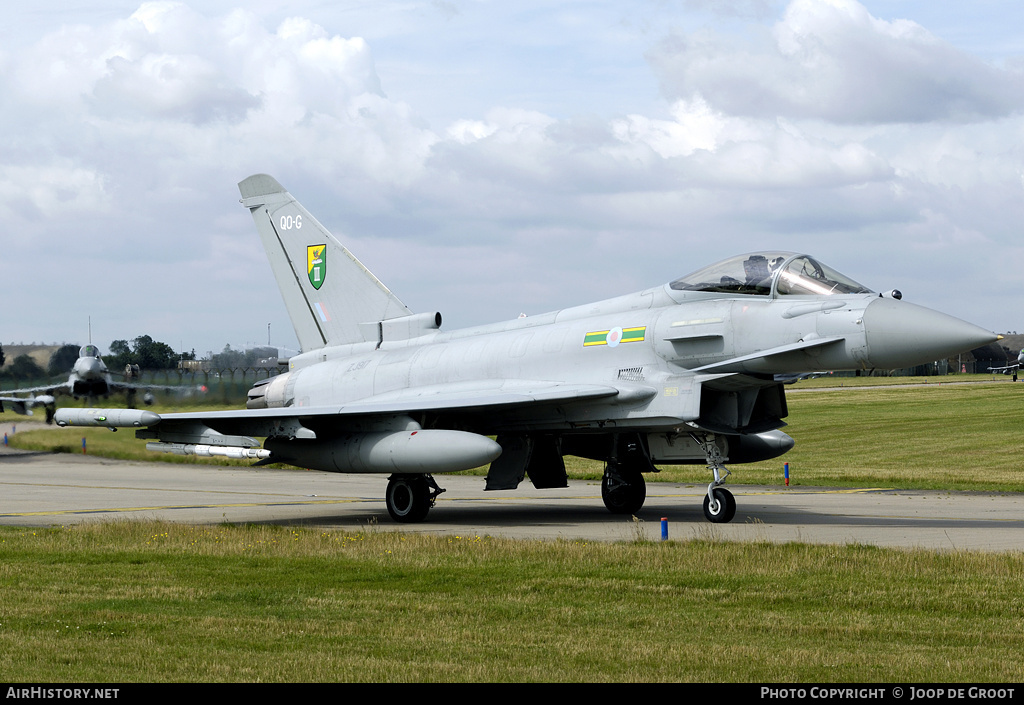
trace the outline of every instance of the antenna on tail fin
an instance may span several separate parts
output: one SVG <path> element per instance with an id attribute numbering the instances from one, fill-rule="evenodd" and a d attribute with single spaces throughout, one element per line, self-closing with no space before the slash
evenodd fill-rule
<path id="1" fill-rule="evenodd" d="M 411 311 L 271 176 L 257 173 L 239 183 L 243 206 L 249 208 L 266 251 L 302 350 L 306 351 L 327 346 L 376 340 L 376 333 L 368 339 L 363 331 L 376 330 L 376 322 L 411 315 Z"/>

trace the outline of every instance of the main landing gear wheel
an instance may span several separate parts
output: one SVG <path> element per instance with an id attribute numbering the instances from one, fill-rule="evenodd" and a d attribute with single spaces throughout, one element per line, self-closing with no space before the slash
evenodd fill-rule
<path id="1" fill-rule="evenodd" d="M 706 518 L 713 523 L 725 523 L 729 522 L 734 518 L 736 511 L 736 502 L 734 497 L 730 491 L 720 487 L 712 490 L 714 501 L 708 495 L 704 495 L 703 510 Z"/>
<path id="2" fill-rule="evenodd" d="M 431 475 L 392 475 L 389 481 L 386 492 L 386 506 L 391 517 L 396 521 L 402 523 L 414 523 L 423 521 L 434 504 L 437 496 L 445 490 L 438 487 Z"/>
<path id="3" fill-rule="evenodd" d="M 646 487 L 644 477 L 639 473 L 626 473 L 620 474 L 605 471 L 602 481 L 602 498 L 608 510 L 614 514 L 631 515 L 637 513 L 642 507 L 646 499 Z"/>

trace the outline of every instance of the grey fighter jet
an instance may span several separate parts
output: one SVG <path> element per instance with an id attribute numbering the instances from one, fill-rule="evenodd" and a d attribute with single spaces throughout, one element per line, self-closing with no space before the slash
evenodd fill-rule
<path id="1" fill-rule="evenodd" d="M 996 373 L 998 372 L 1003 374 L 1012 373 L 1014 381 L 1016 382 L 1018 371 L 1023 363 L 1024 365 L 1024 349 L 1022 349 L 1018 355 L 1017 362 L 1006 366 L 996 367 L 989 367 L 988 372 Z"/>
<path id="2" fill-rule="evenodd" d="M 8 394 L 26 394 L 31 396 L 20 397 L 6 396 L 0 397 L 0 412 L 7 404 L 15 413 L 31 415 L 33 407 L 42 406 L 46 407 L 46 421 L 51 424 L 54 414 L 57 394 L 70 395 L 76 399 L 85 398 L 91 402 L 101 397 L 106 398 L 112 393 L 123 391 L 128 394 L 128 406 L 134 406 L 136 393 L 143 389 L 143 401 L 150 406 L 154 401 L 151 389 L 179 389 L 170 387 L 151 385 L 138 385 L 114 380 L 100 355 L 99 348 L 91 343 L 81 347 L 67 381 L 56 384 L 13 390 L 3 390 Z M 126 381 L 139 375 L 138 366 L 130 366 L 125 372 Z"/>
<path id="3" fill-rule="evenodd" d="M 400 523 L 424 520 L 440 490 L 433 475 L 489 465 L 486 489 L 512 490 L 527 477 L 539 489 L 566 486 L 565 454 L 604 461 L 602 496 L 609 511 L 625 514 L 638 512 L 647 497 L 643 475 L 660 464 L 705 463 L 713 476 L 703 502 L 705 515 L 712 523 L 732 520 L 737 502 L 722 485 L 729 472 L 724 464 L 760 461 L 784 454 L 795 442 L 781 430 L 788 409 L 781 375 L 819 371 L 905 367 L 938 359 L 994 341 L 997 336 L 970 323 L 870 290 L 809 255 L 784 252 L 762 252 L 733 257 L 658 287 L 590 304 L 474 328 L 443 332 L 440 312 L 413 313 L 269 175 L 254 175 L 239 183 L 243 205 L 250 209 L 304 352 L 289 360 L 288 372 L 258 383 L 249 392 L 246 410 L 158 415 L 149 411 L 61 409 L 56 415 L 59 425 L 134 426 L 152 451 L 240 457 L 341 473 L 389 473 L 386 509 Z"/>

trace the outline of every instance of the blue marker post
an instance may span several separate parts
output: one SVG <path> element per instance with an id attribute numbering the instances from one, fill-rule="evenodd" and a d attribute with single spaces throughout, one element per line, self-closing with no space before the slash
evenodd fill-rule
<path id="1" fill-rule="evenodd" d="M 661 540 L 664 541 L 668 540 L 668 521 L 667 517 L 661 517 Z"/>
<path id="2" fill-rule="evenodd" d="M 784 463 L 784 467 L 785 485 L 789 488 L 789 478 L 790 480 L 789 471 L 789 462 Z"/>
<path id="3" fill-rule="evenodd" d="M 86 437 L 82 437 L 82 453 L 86 455 Z"/>
<path id="4" fill-rule="evenodd" d="M 4 446 L 7 446 L 8 444 L 8 435 L 9 434 L 5 433 L 3 443 L 4 441 Z"/>

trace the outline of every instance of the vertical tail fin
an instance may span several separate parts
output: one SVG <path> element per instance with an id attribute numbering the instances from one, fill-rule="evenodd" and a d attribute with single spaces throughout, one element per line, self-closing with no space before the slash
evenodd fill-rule
<path id="1" fill-rule="evenodd" d="M 239 184 L 243 205 L 249 208 L 266 251 L 301 347 L 305 351 L 326 346 L 365 341 L 359 325 L 408 315 L 412 312 L 272 177 L 264 174 L 249 176 Z"/>

